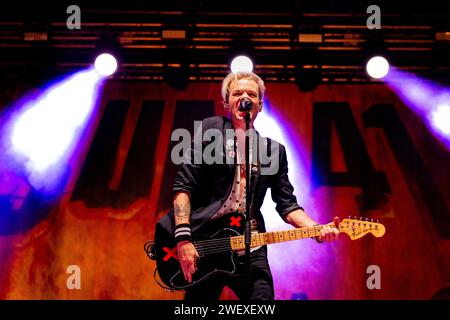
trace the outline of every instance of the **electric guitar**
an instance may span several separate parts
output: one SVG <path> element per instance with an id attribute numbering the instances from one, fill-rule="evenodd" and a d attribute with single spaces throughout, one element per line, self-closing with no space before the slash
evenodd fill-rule
<path id="1" fill-rule="evenodd" d="M 193 234 L 193 243 L 199 255 L 197 262 L 197 270 L 192 276 L 191 284 L 185 279 L 178 260 L 176 244 L 172 235 L 160 233 L 156 234 L 155 241 L 148 241 L 144 247 L 150 258 L 156 260 L 157 270 L 161 279 L 170 289 L 183 290 L 194 286 L 206 279 L 219 273 L 231 274 L 235 273 L 238 266 L 244 263 L 243 257 L 239 257 L 238 253 L 245 251 L 244 231 L 245 227 L 245 216 L 239 213 L 226 214 L 220 218 L 206 222 L 204 226 Z M 251 248 L 264 245 L 315 237 L 319 236 L 324 225 L 305 227 L 287 230 L 261 233 L 251 233 Z M 369 233 L 381 238 L 385 232 L 385 228 L 381 223 L 365 220 L 350 219 L 336 220 L 326 225 L 337 228 L 340 232 L 348 235 L 351 240 L 356 240 Z"/>

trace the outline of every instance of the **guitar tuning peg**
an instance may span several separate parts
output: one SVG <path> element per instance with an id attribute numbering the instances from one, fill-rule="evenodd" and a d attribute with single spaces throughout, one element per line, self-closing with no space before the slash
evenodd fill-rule
<path id="1" fill-rule="evenodd" d="M 365 218 L 365 221 L 369 221 L 369 218 Z"/>
<path id="2" fill-rule="evenodd" d="M 373 218 L 372 217 L 371 222 L 373 222 Z"/>

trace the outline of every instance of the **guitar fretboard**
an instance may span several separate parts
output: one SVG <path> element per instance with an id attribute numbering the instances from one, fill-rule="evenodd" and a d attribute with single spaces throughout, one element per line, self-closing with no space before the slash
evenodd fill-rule
<path id="1" fill-rule="evenodd" d="M 289 230 L 261 233 L 256 233 L 252 234 L 251 239 L 251 248 L 255 247 L 269 244 L 278 243 L 302 239 L 306 238 L 310 238 L 319 236 L 323 226 L 319 225 L 320 226 L 306 227 L 293 229 Z M 245 241 L 244 236 L 236 236 L 230 238 L 231 250 L 245 250 Z"/>

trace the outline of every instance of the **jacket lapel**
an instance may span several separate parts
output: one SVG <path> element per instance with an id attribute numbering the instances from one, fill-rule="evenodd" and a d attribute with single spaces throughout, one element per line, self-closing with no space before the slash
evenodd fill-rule
<path id="1" fill-rule="evenodd" d="M 234 129 L 230 120 L 226 119 L 224 122 L 223 133 L 223 138 L 224 136 L 223 142 L 224 158 L 224 162 L 226 165 L 228 169 L 230 175 L 234 178 L 235 171 L 236 165 L 235 166 L 236 156 L 235 158 L 236 152 L 234 147 L 236 142 L 229 139 L 231 141 L 227 141 L 227 138 L 226 134 L 227 130 L 234 130 Z M 229 160 L 232 158 L 232 161 Z"/>

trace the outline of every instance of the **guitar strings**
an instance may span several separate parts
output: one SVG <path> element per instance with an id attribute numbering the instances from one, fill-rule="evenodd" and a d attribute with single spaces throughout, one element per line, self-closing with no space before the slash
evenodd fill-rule
<path id="1" fill-rule="evenodd" d="M 211 239 L 196 241 L 195 240 L 194 245 L 198 251 L 202 254 L 208 254 L 221 252 L 226 251 L 230 251 L 231 247 L 230 239 L 234 237 L 245 237 L 242 235 L 237 236 L 215 239 Z M 307 227 L 303 228 L 293 229 L 296 235 L 300 234 L 302 237 L 293 239 L 290 238 L 286 240 L 283 238 L 284 241 L 289 241 L 299 239 L 312 237 L 323 229 L 323 226 L 318 226 L 316 227 Z M 254 238 L 254 242 L 258 242 L 257 241 L 258 234 L 252 234 L 252 241 Z M 278 239 L 273 235 L 278 232 L 275 231 L 272 236 L 273 240 Z M 265 243 L 261 244 L 256 243 L 256 246 L 265 245 Z M 305 234 L 304 230 L 307 230 L 307 236 L 303 236 Z M 266 237 L 263 236 L 261 240 L 266 240 Z M 292 231 L 287 231 L 289 236 Z M 311 237 L 310 232 L 312 231 L 313 235 Z M 276 244 L 276 241 L 272 242 Z"/>
<path id="2" fill-rule="evenodd" d="M 221 252 L 225 251 L 229 251 L 231 249 L 231 245 L 230 241 L 231 237 L 226 238 L 212 239 L 194 242 L 194 245 L 199 252 L 199 254 L 208 254 Z M 321 230 L 321 228 L 313 228 L 313 232 L 317 232 Z M 311 228 L 308 228 L 308 236 L 306 237 L 311 237 L 310 232 Z M 298 239 L 291 239 L 290 236 L 288 241 Z M 263 244 L 256 244 L 256 246 L 261 245 L 265 245 Z M 295 233 L 298 233 L 298 228 Z M 254 236 L 255 242 L 257 241 Z M 302 231 L 300 234 L 303 235 Z"/>
<path id="3" fill-rule="evenodd" d="M 229 242 L 231 238 L 236 237 L 243 237 L 243 235 L 238 236 L 228 237 L 216 239 L 210 239 L 204 240 L 194 241 L 194 244 L 197 244 L 206 247 L 213 245 L 222 244 L 221 242 L 226 241 L 224 242 Z M 304 237 L 307 238 L 314 237 L 317 233 L 321 231 L 322 230 L 318 228 L 314 228 L 312 233 L 314 234 L 312 236 L 310 233 L 311 230 L 308 230 L 307 236 Z M 296 229 L 294 233 L 297 235 L 300 233 L 302 236 L 307 233 L 303 232 L 298 232 L 302 230 L 300 230 Z M 252 234 L 254 240 L 257 236 L 261 238 L 261 234 Z M 292 235 L 292 231 L 288 231 L 288 235 Z M 274 238 L 274 239 L 279 237 L 277 237 L 271 236 Z M 266 235 L 268 234 L 270 233 L 266 233 Z M 263 238 L 267 238 L 265 237 L 263 236 Z"/>
<path id="4" fill-rule="evenodd" d="M 194 241 L 194 243 L 199 244 L 205 244 L 223 241 L 224 240 L 228 240 L 233 237 L 236 237 L 234 236 L 230 237 L 229 237 L 214 239 L 208 239 L 204 240 Z M 314 236 L 314 232 L 316 233 L 321 231 L 323 229 L 318 227 L 311 228 L 313 227 L 307 227 L 308 233 L 307 231 L 308 236 L 305 237 L 311 237 L 310 233 L 312 229 L 313 236 Z M 293 229 L 296 234 L 300 233 L 301 234 L 305 234 L 303 227 L 298 229 Z M 258 233 L 253 233 L 252 236 L 258 236 Z M 289 230 L 286 232 L 289 234 L 293 231 Z M 277 233 L 279 231 L 275 231 L 273 234 Z M 270 234 L 270 232 L 266 233 L 264 234 Z M 239 235 L 239 236 L 243 237 L 243 235 Z"/>
<path id="5" fill-rule="evenodd" d="M 236 237 L 243 237 L 243 235 L 238 235 L 240 236 L 235 236 L 222 238 L 214 239 L 208 239 L 204 240 L 194 241 L 195 244 L 204 245 L 213 244 L 224 241 L 224 240 L 229 241 L 231 238 Z M 315 235 L 316 234 L 322 230 L 318 228 L 313 229 L 312 233 L 314 234 L 312 235 L 310 234 L 311 228 L 307 228 L 309 229 L 307 233 L 308 234 L 306 237 L 310 237 Z M 306 234 L 305 232 L 298 232 L 303 230 L 299 229 L 293 229 L 295 230 L 295 234 L 299 234 L 300 233 L 301 235 Z M 252 234 L 253 238 L 260 236 L 261 238 L 261 234 L 258 235 L 257 232 L 256 234 Z M 292 231 L 288 231 L 288 234 L 291 234 Z M 278 237 L 276 237 L 272 236 L 274 239 Z M 268 234 L 270 233 L 266 233 L 264 234 Z"/>

